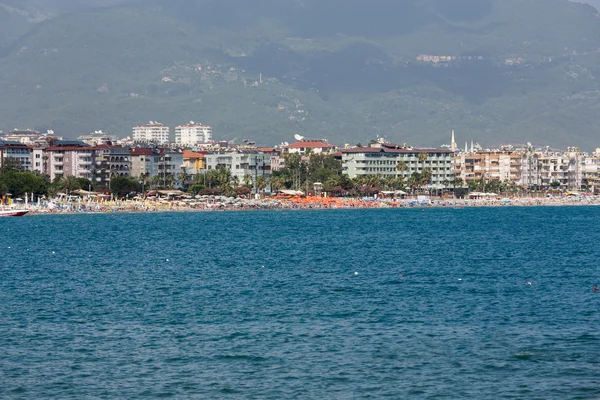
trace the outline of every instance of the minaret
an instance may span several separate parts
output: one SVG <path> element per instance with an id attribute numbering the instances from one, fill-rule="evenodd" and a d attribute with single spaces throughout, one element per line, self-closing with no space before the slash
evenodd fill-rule
<path id="1" fill-rule="evenodd" d="M 453 129 L 452 131 L 451 146 L 451 150 L 453 153 L 456 152 L 455 132 Z"/>
<path id="2" fill-rule="evenodd" d="M 474 144 L 472 140 L 471 143 L 471 153 L 474 153 Z"/>
<path id="3" fill-rule="evenodd" d="M 465 141 L 465 153 L 468 153 L 468 143 L 469 142 Z"/>

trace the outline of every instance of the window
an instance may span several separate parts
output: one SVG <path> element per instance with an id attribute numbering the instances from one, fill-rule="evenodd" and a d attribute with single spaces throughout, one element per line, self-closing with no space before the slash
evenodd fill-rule
<path id="1" fill-rule="evenodd" d="M 41 157 L 41 155 L 40 154 L 36 154 L 35 158 L 38 159 L 42 158 Z"/>

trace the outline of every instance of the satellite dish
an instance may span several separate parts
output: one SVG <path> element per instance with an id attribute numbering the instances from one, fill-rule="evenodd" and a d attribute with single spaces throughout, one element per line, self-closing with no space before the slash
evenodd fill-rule
<path id="1" fill-rule="evenodd" d="M 301 141 L 304 140 L 304 137 L 298 134 L 295 134 L 294 137 L 297 141 Z"/>

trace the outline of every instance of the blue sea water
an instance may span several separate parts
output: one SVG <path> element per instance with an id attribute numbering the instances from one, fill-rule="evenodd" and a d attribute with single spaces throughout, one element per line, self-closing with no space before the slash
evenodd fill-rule
<path id="1" fill-rule="evenodd" d="M 335 399 L 361 398 L 600 399 L 600 294 L 592 290 L 600 284 L 599 207 L 543 208 L 308 211 L 83 215 L 4 218 L 0 223 L 0 399 L 150 399 L 154 398 Z"/>

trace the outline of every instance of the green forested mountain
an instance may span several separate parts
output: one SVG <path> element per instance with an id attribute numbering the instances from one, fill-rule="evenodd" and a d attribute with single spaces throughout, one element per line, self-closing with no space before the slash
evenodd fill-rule
<path id="1" fill-rule="evenodd" d="M 294 133 L 316 138 L 325 137 L 336 143 L 356 143 L 380 135 L 397 142 L 436 146 L 448 141 L 450 129 L 457 129 L 457 140 L 475 140 L 488 145 L 529 141 L 557 146 L 578 145 L 590 149 L 599 145 L 600 20 L 594 7 L 563 0 L 115 0 L 0 0 L 1 37 L 0 86 L 4 94 L 0 111 L 0 126 L 7 130 L 15 127 L 50 128 L 67 137 L 102 129 L 127 137 L 132 125 L 153 119 L 172 125 L 195 119 L 215 126 L 215 138 L 252 138 L 266 145 L 290 140 Z"/>

